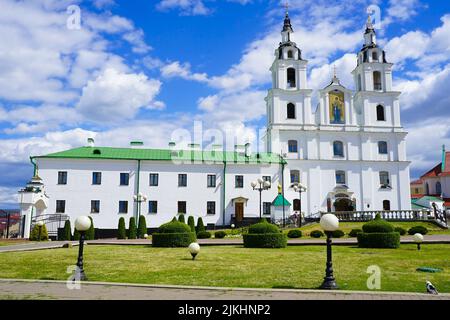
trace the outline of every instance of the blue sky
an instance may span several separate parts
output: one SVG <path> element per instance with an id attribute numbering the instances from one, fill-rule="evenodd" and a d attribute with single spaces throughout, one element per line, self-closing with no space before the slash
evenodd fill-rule
<path id="1" fill-rule="evenodd" d="M 265 126 L 265 95 L 271 84 L 269 71 L 274 49 L 278 45 L 284 12 L 282 1 L 244 0 L 97 0 L 93 1 L 67 0 L 24 1 L 0 0 L 0 145 L 0 207 L 16 206 L 15 192 L 31 177 L 32 169 L 27 157 L 85 145 L 87 137 L 94 137 L 98 145 L 127 146 L 130 140 L 143 140 L 148 147 L 165 147 L 178 129 L 193 130 L 194 121 L 201 123 L 204 130 L 217 129 L 232 133 L 242 140 L 258 141 L 257 131 Z M 361 49 L 367 6 L 374 4 L 381 9 L 381 28 L 377 30 L 379 42 L 387 52 L 387 59 L 395 64 L 394 87 L 401 92 L 402 122 L 409 132 L 408 151 L 413 179 L 439 162 L 441 145 L 446 144 L 450 149 L 450 99 L 448 95 L 450 76 L 450 2 L 444 1 L 403 0 L 398 1 L 334 0 L 291 0 L 289 9 L 295 32 L 295 40 L 308 60 L 309 86 L 317 91 L 329 82 L 334 64 L 342 81 L 348 88 L 354 88 L 350 73 L 355 65 L 355 54 Z M 77 20 L 73 5 L 80 7 L 80 28 L 75 28 Z"/>

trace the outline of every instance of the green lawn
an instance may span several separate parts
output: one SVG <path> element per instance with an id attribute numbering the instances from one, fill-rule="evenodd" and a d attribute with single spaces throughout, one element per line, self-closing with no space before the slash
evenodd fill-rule
<path id="1" fill-rule="evenodd" d="M 312 289 L 319 286 L 324 275 L 325 263 L 325 246 L 293 246 L 283 249 L 248 249 L 238 246 L 221 246 L 203 247 L 197 261 L 192 261 L 186 249 L 163 249 L 144 246 L 101 246 L 89 245 L 85 251 L 85 269 L 90 281 L 98 281 L 138 283 L 238 287 L 279 288 L 303 288 Z M 367 290 L 366 282 L 369 275 L 365 272 L 370 265 L 377 265 L 382 269 L 381 286 L 382 291 L 424 292 L 426 279 L 432 281 L 440 291 L 450 293 L 450 245 L 424 245 L 422 250 L 418 252 L 415 245 L 402 245 L 400 249 L 393 250 L 383 249 L 363 249 L 347 246 L 334 246 L 334 268 L 337 281 L 341 288 L 347 290 Z M 50 279 L 64 280 L 68 278 L 67 267 L 76 263 L 77 247 L 69 249 L 59 249 L 28 252 L 0 253 L 0 262 L 1 278 Z M 443 272 L 434 274 L 417 272 L 415 269 L 422 266 L 441 268 Z"/>
<path id="2" fill-rule="evenodd" d="M 12 240 L 0 240 L 0 246 L 6 246 L 22 244 L 27 243 L 30 241 Z"/>

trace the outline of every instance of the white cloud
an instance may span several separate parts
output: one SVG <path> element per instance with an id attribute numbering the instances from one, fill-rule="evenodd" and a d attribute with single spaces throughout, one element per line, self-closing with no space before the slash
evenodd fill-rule
<path id="1" fill-rule="evenodd" d="M 162 76 L 167 78 L 178 77 L 188 80 L 192 80 L 202 82 L 207 82 L 209 77 L 204 73 L 192 73 L 190 64 L 188 63 L 181 64 L 179 61 L 175 61 L 161 67 L 161 72 Z"/>
<path id="2" fill-rule="evenodd" d="M 207 15 L 211 13 L 210 9 L 206 7 L 202 0 L 162 0 L 156 6 L 158 10 L 165 11 L 174 9 L 178 9 L 182 15 Z"/>

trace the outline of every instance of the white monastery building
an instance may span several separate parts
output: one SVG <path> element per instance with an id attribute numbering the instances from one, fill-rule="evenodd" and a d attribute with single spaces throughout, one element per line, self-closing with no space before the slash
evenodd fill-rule
<path id="1" fill-rule="evenodd" d="M 319 105 L 315 108 L 311 105 L 313 90 L 308 87 L 307 70 L 308 61 L 303 59 L 302 52 L 290 38 L 293 31 L 288 13 L 286 13 L 282 34 L 282 41 L 275 52 L 275 60 L 271 68 L 273 85 L 267 96 L 267 133 L 265 137 L 266 153 L 251 153 L 249 144 L 235 147 L 234 151 L 224 151 L 221 145 L 209 150 L 201 150 L 199 145 L 192 145 L 186 150 L 179 150 L 173 142 L 167 150 L 145 149 L 142 143 L 134 142 L 130 148 L 97 147 L 91 138 L 88 146 L 31 158 L 35 166 L 35 175 L 26 188 L 20 191 L 21 210 L 25 220 L 24 237 L 28 236 L 31 225 L 41 216 L 68 216 L 73 223 L 78 216 L 90 214 L 100 234 L 114 236 L 120 219 L 145 215 L 149 229 L 156 228 L 180 214 L 202 218 L 205 224 L 212 226 L 226 226 L 262 216 L 280 219 L 302 211 L 306 216 L 320 212 L 391 210 L 411 210 L 409 163 L 406 158 L 406 133 L 401 125 L 399 99 L 400 93 L 392 90 L 392 64 L 387 62 L 386 53 L 377 45 L 375 31 L 369 17 L 364 37 L 364 45 L 358 56 L 353 73 L 356 92 L 344 87 L 335 74 L 330 84 L 319 92 Z M 268 182 L 259 184 L 267 188 L 259 194 L 252 181 Z"/>

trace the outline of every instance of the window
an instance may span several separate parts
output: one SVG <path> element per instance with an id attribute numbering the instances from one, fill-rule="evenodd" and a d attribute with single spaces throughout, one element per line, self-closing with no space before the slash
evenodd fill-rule
<path id="1" fill-rule="evenodd" d="M 64 200 L 57 200 L 56 203 L 56 213 L 65 213 L 65 211 L 66 201 Z"/>
<path id="2" fill-rule="evenodd" d="M 384 154 L 384 155 L 388 154 L 388 149 L 387 142 L 383 141 L 379 141 L 378 144 L 378 150 L 379 154 Z"/>
<path id="3" fill-rule="evenodd" d="M 362 89 L 362 79 L 360 73 L 358 76 L 358 91 L 361 91 Z"/>
<path id="4" fill-rule="evenodd" d="M 271 202 L 264 202 L 263 205 L 263 215 L 271 215 L 271 204 L 272 206 Z"/>
<path id="5" fill-rule="evenodd" d="M 93 172 L 92 179 L 92 184 L 95 185 L 101 185 L 102 175 L 102 173 L 100 172 Z"/>
<path id="6" fill-rule="evenodd" d="M 152 186 L 158 186 L 159 182 L 159 174 L 153 174 L 153 173 L 149 175 L 149 185 Z"/>
<path id="7" fill-rule="evenodd" d="M 372 59 L 374 62 L 378 62 L 378 54 L 375 50 L 373 53 L 372 51 Z"/>
<path id="8" fill-rule="evenodd" d="M 382 188 L 386 188 L 390 187 L 389 174 L 389 173 L 385 171 L 381 171 L 379 175 L 380 177 L 380 184 Z"/>
<path id="9" fill-rule="evenodd" d="M 240 175 L 236 175 L 238 176 L 235 176 L 235 188 L 243 188 L 244 186 L 244 176 Z"/>
<path id="10" fill-rule="evenodd" d="M 208 175 L 207 178 L 207 187 L 210 188 L 215 188 L 216 186 L 216 175 Z"/>
<path id="11" fill-rule="evenodd" d="M 262 177 L 265 182 L 268 181 L 266 182 L 270 182 L 271 187 L 272 185 L 272 180 L 271 176 L 264 176 Z"/>
<path id="12" fill-rule="evenodd" d="M 296 72 L 294 68 L 288 68 L 287 71 L 287 83 L 289 88 L 295 88 L 296 86 Z"/>
<path id="13" fill-rule="evenodd" d="M 149 201 L 149 214 L 157 214 L 158 202 L 156 201 Z"/>
<path id="14" fill-rule="evenodd" d="M 98 200 L 92 200 L 91 203 L 91 213 L 96 214 L 100 213 L 100 201 Z"/>
<path id="15" fill-rule="evenodd" d="M 128 201 L 119 201 L 119 214 L 127 214 L 128 212 Z"/>
<path id="16" fill-rule="evenodd" d="M 377 111 L 377 121 L 386 121 L 385 118 L 385 109 L 382 105 L 378 105 L 377 108 L 376 113 Z"/>
<path id="17" fill-rule="evenodd" d="M 178 214 L 186 214 L 187 210 L 186 211 L 187 204 L 186 206 L 186 201 L 178 201 Z"/>
<path id="18" fill-rule="evenodd" d="M 297 153 L 298 151 L 298 142 L 295 140 L 289 140 L 288 143 L 288 149 L 289 153 Z"/>
<path id="19" fill-rule="evenodd" d="M 58 172 L 58 185 L 67 185 L 67 172 Z"/>
<path id="20" fill-rule="evenodd" d="M 301 211 L 301 203 L 300 199 L 294 199 L 293 204 L 293 210 L 296 211 Z"/>
<path id="21" fill-rule="evenodd" d="M 390 201 L 388 200 L 384 200 L 383 203 L 383 210 L 386 211 L 390 211 L 391 209 Z"/>
<path id="22" fill-rule="evenodd" d="M 427 182 L 425 186 L 426 190 L 426 195 L 430 195 L 429 185 Z"/>
<path id="23" fill-rule="evenodd" d="M 291 170 L 290 175 L 291 180 L 291 184 L 296 183 L 300 183 L 300 172 L 297 170 Z"/>
<path id="24" fill-rule="evenodd" d="M 346 175 L 344 171 L 336 171 L 336 184 L 342 185 L 346 184 Z"/>
<path id="25" fill-rule="evenodd" d="M 290 119 L 296 119 L 296 108 L 294 104 L 293 103 L 289 103 L 287 106 L 287 118 Z"/>
<path id="26" fill-rule="evenodd" d="M 129 184 L 129 173 L 120 173 L 120 185 L 123 186 L 128 186 Z"/>
<path id="27" fill-rule="evenodd" d="M 187 174 L 179 174 L 178 177 L 178 186 L 181 187 L 187 187 Z"/>
<path id="28" fill-rule="evenodd" d="M 287 54 L 288 58 L 293 58 L 293 53 L 290 49 Z"/>
<path id="29" fill-rule="evenodd" d="M 207 214 L 210 215 L 215 215 L 216 213 L 216 202 L 212 201 L 208 201 L 207 204 Z"/>
<path id="30" fill-rule="evenodd" d="M 441 195 L 442 194 L 442 190 L 441 183 L 438 181 L 436 184 L 436 193 L 437 195 Z"/>
<path id="31" fill-rule="evenodd" d="M 343 142 L 339 141 L 335 141 L 334 143 L 333 141 L 333 150 L 334 156 L 339 157 L 344 157 L 344 147 Z"/>
<path id="32" fill-rule="evenodd" d="M 381 76 L 381 72 L 377 71 L 376 71 L 374 72 L 373 72 L 374 90 L 380 91 L 381 90 L 382 90 Z"/>

